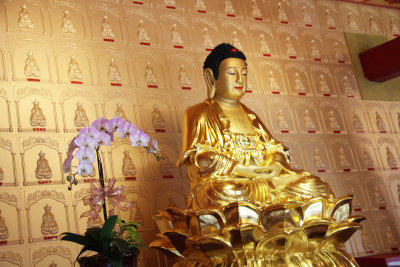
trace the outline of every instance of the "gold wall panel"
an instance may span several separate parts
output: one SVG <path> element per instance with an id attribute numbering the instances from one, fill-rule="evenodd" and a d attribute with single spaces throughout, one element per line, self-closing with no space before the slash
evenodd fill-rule
<path id="1" fill-rule="evenodd" d="M 243 47 L 249 67 L 249 90 L 243 101 L 261 117 L 274 137 L 289 147 L 293 165 L 297 168 L 303 168 L 326 179 L 338 195 L 355 193 L 353 212 L 367 217 L 364 234 L 357 233 L 344 248 L 354 256 L 396 251 L 400 245 L 392 241 L 400 238 L 400 137 L 400 104 L 396 102 L 370 101 L 361 100 L 343 31 L 387 36 L 390 40 L 400 34 L 400 10 L 356 5 L 339 1 L 317 0 L 217 0 L 190 1 L 178 0 L 4 0 L 0 5 L 0 266 L 48 266 L 54 262 L 59 266 L 71 266 L 78 250 L 76 246 L 58 242 L 57 235 L 64 231 L 83 233 L 89 221 L 79 215 L 88 209 L 81 201 L 88 193 L 88 182 L 97 176 L 79 177 L 79 184 L 72 192 L 68 192 L 61 168 L 68 144 L 80 128 L 100 116 L 110 118 L 119 113 L 158 140 L 161 149 L 169 160 L 161 163 L 123 140 L 117 140 L 114 145 L 102 151 L 106 181 L 112 177 L 125 186 L 127 198 L 135 204 L 132 209 L 121 213 L 122 218 L 143 222 L 142 234 L 148 244 L 158 232 L 151 217 L 159 210 L 171 205 L 185 209 L 188 189 L 185 171 L 174 165 L 180 150 L 181 122 L 185 109 L 207 97 L 202 72 L 203 62 L 209 50 L 220 42 L 230 42 Z M 139 266 L 167 266 L 167 259 L 152 249 L 141 254 Z M 47 219 L 44 228 L 45 235 L 42 231 L 43 218 Z"/>

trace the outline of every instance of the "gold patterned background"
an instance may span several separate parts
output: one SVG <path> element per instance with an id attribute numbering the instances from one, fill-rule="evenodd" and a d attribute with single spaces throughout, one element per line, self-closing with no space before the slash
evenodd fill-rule
<path id="1" fill-rule="evenodd" d="M 353 212 L 367 216 L 364 234 L 358 233 L 346 244 L 346 250 L 355 256 L 398 251 L 400 204 L 400 102 L 362 101 L 354 75 L 343 33 L 352 32 L 387 36 L 390 40 L 400 34 L 400 11 L 395 9 L 373 7 L 326 0 L 132 0 L 81 0 L 2 0 L 0 6 L 0 266 L 72 266 L 79 247 L 58 240 L 58 235 L 65 231 L 83 233 L 90 222 L 79 215 L 87 210 L 81 199 L 88 194 L 88 181 L 94 177 L 82 177 L 78 186 L 69 193 L 61 167 L 68 144 L 80 127 L 100 116 L 110 118 L 117 114 L 122 115 L 159 140 L 162 151 L 168 160 L 159 163 L 145 153 L 130 146 L 129 142 L 119 141 L 103 152 L 106 179 L 114 177 L 124 186 L 128 199 L 134 203 L 132 210 L 120 213 L 123 218 L 139 221 L 143 225 L 142 234 L 148 244 L 158 232 L 150 216 L 170 205 L 185 209 L 188 186 L 185 171 L 174 166 L 180 149 L 182 115 L 185 109 L 206 97 L 202 74 L 202 64 L 210 48 L 222 41 L 234 43 L 248 56 L 250 89 L 243 101 L 256 111 L 276 138 L 284 142 L 291 150 L 292 164 L 324 177 L 333 187 L 337 195 L 355 194 Z M 167 266 L 167 259 L 153 250 L 146 250 L 140 255 L 139 266 Z"/>

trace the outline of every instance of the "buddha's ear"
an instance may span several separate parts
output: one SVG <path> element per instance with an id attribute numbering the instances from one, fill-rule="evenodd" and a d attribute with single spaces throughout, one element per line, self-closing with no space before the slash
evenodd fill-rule
<path id="1" fill-rule="evenodd" d="M 211 99 L 214 97 L 215 93 L 215 79 L 212 70 L 209 68 L 205 68 L 207 69 L 204 69 L 203 73 L 207 88 L 207 94 L 209 99 Z"/>

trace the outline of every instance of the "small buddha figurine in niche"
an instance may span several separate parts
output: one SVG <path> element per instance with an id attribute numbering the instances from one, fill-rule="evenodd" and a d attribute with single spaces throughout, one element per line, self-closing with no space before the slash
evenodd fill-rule
<path id="1" fill-rule="evenodd" d="M 65 33 L 76 33 L 76 30 L 72 22 L 72 19 L 70 15 L 68 10 L 65 10 L 64 13 L 64 15 L 62 19 L 62 23 L 61 28 L 62 26 L 62 31 Z"/>
<path id="2" fill-rule="evenodd" d="M 288 17 L 281 2 L 278 2 L 278 20 L 282 22 L 282 21 L 286 22 L 288 21 Z"/>
<path id="3" fill-rule="evenodd" d="M 203 30 L 202 40 L 203 42 L 203 47 L 208 48 L 212 48 L 214 46 L 210 36 L 208 33 L 208 29 L 206 26 Z"/>
<path id="4" fill-rule="evenodd" d="M 260 36 L 260 52 L 266 54 L 271 54 L 271 50 L 266 40 L 265 39 L 265 35 L 262 33 Z"/>
<path id="5" fill-rule="evenodd" d="M 304 124 L 306 129 L 309 130 L 314 130 L 316 128 L 314 123 L 312 119 L 310 111 L 307 108 L 304 112 Z"/>
<path id="6" fill-rule="evenodd" d="M 164 0 L 164 4 L 167 6 L 175 6 L 176 4 L 175 0 Z"/>
<path id="7" fill-rule="evenodd" d="M 155 129 L 165 129 L 165 121 L 159 109 L 159 107 L 158 105 L 154 105 L 153 108 L 153 115 L 152 124 Z"/>
<path id="8" fill-rule="evenodd" d="M 391 32 L 391 33 L 396 35 L 400 34 L 399 28 L 397 23 L 394 17 L 391 17 L 390 20 L 389 24 Z"/>
<path id="9" fill-rule="evenodd" d="M 148 34 L 146 29 L 145 28 L 144 21 L 141 19 L 139 22 L 137 33 L 137 36 L 140 41 L 150 42 L 150 38 Z"/>
<path id="10" fill-rule="evenodd" d="M 280 89 L 280 88 L 275 78 L 273 71 L 270 71 L 268 75 L 268 83 L 270 90 L 274 92 L 278 92 Z"/>
<path id="11" fill-rule="evenodd" d="M 340 164 L 342 168 L 350 168 L 350 163 L 347 158 L 345 152 L 343 148 L 340 148 L 339 151 L 339 158 Z"/>
<path id="12" fill-rule="evenodd" d="M 385 207 L 385 201 L 377 185 L 376 187 L 375 185 L 374 190 L 374 194 L 375 202 L 377 203 L 378 207 Z"/>
<path id="13" fill-rule="evenodd" d="M 330 94 L 331 92 L 331 91 L 327 83 L 324 75 L 322 74 L 320 75 L 319 76 L 319 85 L 320 89 L 323 94 Z"/>
<path id="14" fill-rule="evenodd" d="M 37 161 L 37 166 L 35 172 L 35 174 L 37 179 L 51 179 L 52 177 L 52 171 L 48 162 L 46 158 L 45 157 L 45 152 L 44 154 L 41 150 L 39 154 L 38 152 L 39 158 Z"/>
<path id="15" fill-rule="evenodd" d="M 34 24 L 33 24 L 31 19 L 30 16 L 28 9 L 27 11 L 27 7 L 24 3 L 22 6 L 21 4 L 21 9 L 19 13 L 18 24 L 20 28 L 25 28 L 32 29 L 34 28 Z"/>
<path id="16" fill-rule="evenodd" d="M 383 119 L 380 114 L 380 112 L 376 111 L 376 125 L 378 130 L 381 131 L 386 131 L 386 125 Z"/>
<path id="17" fill-rule="evenodd" d="M 239 39 L 237 31 L 233 31 L 232 38 L 233 45 L 239 49 L 243 49 L 243 47 L 241 43 L 240 38 Z"/>
<path id="18" fill-rule="evenodd" d="M 186 72 L 184 65 L 185 64 L 181 64 L 179 70 L 179 81 L 180 85 L 189 85 L 187 86 L 191 85 L 191 81 L 189 77 Z"/>
<path id="19" fill-rule="evenodd" d="M 385 226 L 385 231 L 386 239 L 391 246 L 394 247 L 398 245 L 398 242 L 394 236 L 389 225 L 387 223 Z"/>
<path id="20" fill-rule="evenodd" d="M 146 66 L 146 68 L 144 70 L 144 78 L 147 84 L 157 84 L 158 80 L 153 68 L 151 65 L 150 61 L 147 61 Z"/>
<path id="21" fill-rule="evenodd" d="M 25 61 L 24 72 L 24 73 L 26 76 L 30 76 L 39 77 L 40 75 L 40 70 L 36 60 L 33 56 L 33 54 L 30 50 L 27 54 L 27 57 Z"/>
<path id="22" fill-rule="evenodd" d="M 386 147 L 386 155 L 387 163 L 389 167 L 395 167 L 397 166 L 397 162 L 394 156 L 389 147 Z"/>
<path id="23" fill-rule="evenodd" d="M 108 78 L 112 83 L 113 81 L 120 82 L 121 80 L 121 75 L 118 67 L 116 63 L 114 58 L 111 58 L 110 61 L 108 68 Z"/>
<path id="24" fill-rule="evenodd" d="M 303 6 L 301 10 L 302 10 L 302 16 L 303 24 L 306 25 L 311 25 L 313 24 L 312 19 L 308 11 L 306 6 Z"/>
<path id="25" fill-rule="evenodd" d="M 328 9 L 326 9 L 325 12 L 326 23 L 328 27 L 335 28 L 336 26 L 336 25 L 335 21 L 333 17 L 330 13 L 330 10 Z"/>
<path id="26" fill-rule="evenodd" d="M 252 0 L 251 4 L 252 8 L 252 16 L 256 18 L 261 18 L 262 16 L 261 10 L 260 9 L 258 5 L 257 4 L 256 0 Z"/>
<path id="27" fill-rule="evenodd" d="M 103 18 L 103 20 L 101 24 L 101 35 L 106 38 L 114 38 L 115 36 L 115 35 L 110 24 L 109 20 L 107 15 L 104 15 Z"/>
<path id="28" fill-rule="evenodd" d="M 287 55 L 290 57 L 296 57 L 297 55 L 297 53 L 294 46 L 293 45 L 291 41 L 291 39 L 288 35 L 288 37 L 286 37 L 286 47 Z"/>
<path id="29" fill-rule="evenodd" d="M 321 59 L 321 54 L 318 48 L 314 39 L 312 40 L 311 40 L 310 44 L 311 50 L 311 54 L 314 59 Z"/>
<path id="30" fill-rule="evenodd" d="M 124 110 L 123 109 L 121 104 L 119 103 L 118 102 L 116 106 L 117 108 L 115 112 L 115 116 L 117 116 L 127 121 L 129 121 L 129 120 L 126 115 Z"/>
<path id="31" fill-rule="evenodd" d="M 46 206 L 44 208 L 45 211 L 42 217 L 41 231 L 43 235 L 57 234 L 58 232 L 58 226 L 54 216 L 52 212 L 51 213 L 51 208 L 47 203 Z"/>
<path id="32" fill-rule="evenodd" d="M 343 79 L 343 87 L 344 87 L 346 92 L 348 96 L 350 96 L 354 95 L 354 90 L 348 78 L 348 76 L 344 76 Z"/>
<path id="33" fill-rule="evenodd" d="M 177 25 L 175 24 L 172 25 L 171 36 L 171 41 L 173 45 L 183 45 L 183 40 L 178 30 L 177 29 Z"/>
<path id="34" fill-rule="evenodd" d="M 186 164 L 190 185 L 190 192 L 188 202 L 188 208 L 197 209 L 208 208 L 220 208 L 225 205 L 238 200 L 261 204 L 272 199 L 278 191 L 286 193 L 289 199 L 297 194 L 297 188 L 305 186 L 301 191 L 302 197 L 321 195 L 327 196 L 331 194 L 331 188 L 319 178 L 305 172 L 293 170 L 289 165 L 287 154 L 282 144 L 273 139 L 257 115 L 240 102 L 247 89 L 247 66 L 244 54 L 229 44 L 219 44 L 209 55 L 204 64 L 204 76 L 207 84 L 209 99 L 188 109 L 185 113 L 183 121 L 183 132 L 182 153 L 177 165 Z M 276 148 L 273 153 L 257 149 L 267 144 Z M 245 190 L 239 189 L 238 182 L 241 188 L 252 188 L 252 190 Z M 274 190 L 269 183 L 277 184 Z M 212 177 L 224 177 L 221 181 Z M 264 157 L 270 157 L 267 163 Z M 304 185 L 309 183 L 310 187 Z"/>
<path id="35" fill-rule="evenodd" d="M 85 111 L 82 105 L 82 103 L 78 102 L 77 101 L 76 107 L 77 105 L 75 112 L 74 123 L 76 127 L 85 127 L 89 125 L 89 121 Z"/>
<path id="36" fill-rule="evenodd" d="M 298 93 L 306 93 L 306 90 L 302 80 L 299 73 L 297 71 L 295 74 L 295 91 Z"/>
<path id="37" fill-rule="evenodd" d="M 288 129 L 289 127 L 289 126 L 286 120 L 284 114 L 283 116 L 283 112 L 282 109 L 278 109 L 277 116 L 278 127 L 281 129 Z"/>
<path id="38" fill-rule="evenodd" d="M 144 226 L 144 220 L 142 212 L 139 206 L 138 206 L 136 201 L 131 201 L 130 213 L 129 222 L 136 222 L 140 224 L 142 226 Z"/>
<path id="39" fill-rule="evenodd" d="M 374 16 L 372 15 L 370 15 L 368 20 L 369 22 L 369 28 L 372 32 L 373 31 L 379 32 L 379 27 L 375 20 Z"/>
<path id="40" fill-rule="evenodd" d="M 227 14 L 235 14 L 235 11 L 232 4 L 230 0 L 224 0 L 224 12 Z"/>
<path id="41" fill-rule="evenodd" d="M 364 129 L 363 124 L 359 116 L 357 111 L 354 111 L 353 114 L 353 125 L 356 131 L 363 131 Z"/>
<path id="42" fill-rule="evenodd" d="M 364 251 L 368 252 L 373 251 L 373 245 L 365 229 L 362 229 L 361 237 L 362 241 L 362 245 L 364 249 Z"/>
<path id="43" fill-rule="evenodd" d="M 100 227 L 102 227 L 103 223 L 102 219 L 100 218 L 103 216 L 98 216 L 94 219 L 90 216 L 89 215 L 87 222 L 87 228 Z M 99 215 L 100 215 L 98 211 L 93 207 L 89 210 L 96 213 Z"/>
<path id="44" fill-rule="evenodd" d="M 369 150 L 368 152 L 368 148 L 364 147 L 362 149 L 362 158 L 363 162 L 367 168 L 372 168 L 374 167 L 374 163 L 371 156 L 370 155 Z"/>
<path id="45" fill-rule="evenodd" d="M 1 209 L 0 211 L 0 240 L 3 240 L 8 238 L 9 234 L 7 226 L 5 222 L 5 220 L 1 215 Z"/>
<path id="46" fill-rule="evenodd" d="M 314 167 L 317 169 L 323 169 L 325 168 L 325 164 L 322 159 L 318 148 L 314 148 L 313 153 L 313 157 Z"/>
<path id="47" fill-rule="evenodd" d="M 206 6 L 204 0 L 195 0 L 195 5 L 197 10 L 205 11 L 206 10 Z"/>
<path id="48" fill-rule="evenodd" d="M 0 181 L 4 180 L 4 173 L 2 168 L 0 166 Z"/>
<path id="49" fill-rule="evenodd" d="M 345 61 L 345 56 L 341 50 L 339 43 L 340 42 L 335 42 L 334 45 L 334 54 L 337 61 Z"/>
<path id="50" fill-rule="evenodd" d="M 353 30 L 357 30 L 358 28 L 358 26 L 353 16 L 353 14 L 350 10 L 347 15 L 347 21 L 349 28 Z"/>
<path id="51" fill-rule="evenodd" d="M 163 151 L 161 153 L 164 160 L 160 161 L 160 164 L 159 169 L 161 174 L 165 175 L 172 174 L 173 172 L 173 166 L 169 159 L 168 155 Z"/>
<path id="52" fill-rule="evenodd" d="M 136 174 L 136 168 L 131 157 L 130 156 L 128 151 L 124 151 L 124 155 L 122 168 L 122 172 L 125 177 L 134 177 Z"/>
<path id="53" fill-rule="evenodd" d="M 46 126 L 46 119 L 44 115 L 42 110 L 39 105 L 39 102 L 35 100 L 33 103 L 33 106 L 31 110 L 30 122 L 31 126 L 36 127 L 34 126 L 39 126 L 43 127 Z"/>
<path id="54" fill-rule="evenodd" d="M 329 114 L 329 122 L 330 127 L 332 130 L 336 130 L 340 129 L 340 126 L 332 109 L 331 111 L 330 109 Z"/>
<path id="55" fill-rule="evenodd" d="M 69 64 L 68 73 L 68 77 L 71 79 L 81 79 L 83 78 L 83 74 L 80 67 L 78 62 L 77 61 L 75 56 L 73 55 L 72 54 Z"/>
<path id="56" fill-rule="evenodd" d="M 177 205 L 173 197 L 169 197 L 168 200 L 168 207 L 177 207 Z"/>

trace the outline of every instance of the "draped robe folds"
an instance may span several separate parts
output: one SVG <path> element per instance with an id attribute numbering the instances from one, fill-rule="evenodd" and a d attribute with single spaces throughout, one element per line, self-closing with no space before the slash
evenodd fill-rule
<path id="1" fill-rule="evenodd" d="M 207 99 L 201 103 L 191 107 L 185 112 L 183 120 L 183 131 L 182 152 L 178 161 L 177 166 L 186 165 L 190 187 L 187 208 L 196 210 L 212 208 L 220 209 L 232 202 L 241 201 L 249 202 L 259 206 L 263 206 L 283 201 L 304 200 L 318 196 L 328 197 L 333 195 L 329 185 L 320 178 L 300 170 L 295 170 L 290 167 L 286 148 L 279 142 L 274 139 L 256 114 L 244 105 L 240 104 L 244 111 L 248 114 L 249 122 L 254 130 L 254 134 L 234 133 L 230 131 L 229 121 L 216 101 Z M 279 172 L 275 178 L 247 178 L 236 175 L 235 170 L 238 164 L 248 166 L 253 165 L 267 167 L 274 164 L 280 166 Z M 208 164 L 200 163 L 200 159 L 208 158 Z M 272 181 L 284 181 L 276 183 Z"/>

